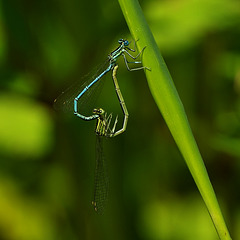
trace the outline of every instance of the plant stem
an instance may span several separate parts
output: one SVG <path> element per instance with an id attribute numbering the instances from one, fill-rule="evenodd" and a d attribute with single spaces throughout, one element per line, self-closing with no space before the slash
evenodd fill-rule
<path id="1" fill-rule="evenodd" d="M 140 49 L 147 46 L 142 57 L 143 65 L 151 69 L 151 71 L 145 70 L 150 90 L 160 111 L 161 112 L 176 143 L 185 160 L 190 171 L 199 190 L 206 205 L 215 227 L 220 239 L 225 240 L 230 240 L 231 238 L 225 223 L 216 197 L 203 161 L 189 124 L 184 108 L 178 94 L 166 65 L 160 53 L 157 45 L 143 14 L 140 6 L 137 0 L 118 0 L 131 33 L 134 39 L 137 40 L 137 44 Z"/>

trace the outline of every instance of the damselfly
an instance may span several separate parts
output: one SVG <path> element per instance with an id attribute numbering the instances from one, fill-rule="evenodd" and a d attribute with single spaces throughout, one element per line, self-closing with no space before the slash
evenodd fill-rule
<path id="1" fill-rule="evenodd" d="M 112 75 L 117 95 L 124 115 L 123 127 L 119 130 L 115 130 L 117 122 L 117 116 L 112 129 L 111 130 L 110 125 L 112 118 L 112 114 L 107 115 L 107 114 L 102 108 L 94 109 L 92 114 L 98 115 L 95 131 L 96 135 L 96 166 L 95 170 L 94 191 L 94 198 L 92 202 L 94 209 L 97 213 L 102 214 L 104 211 L 108 196 L 109 186 L 109 182 L 106 165 L 103 152 L 103 137 L 113 137 L 118 135 L 122 133 L 126 130 L 127 123 L 129 114 L 128 113 L 127 108 L 119 87 L 116 75 L 118 67 L 116 64 L 113 69 L 113 73 Z"/>
<path id="2" fill-rule="evenodd" d="M 97 85 L 105 74 L 112 70 L 116 64 L 117 59 L 121 56 L 123 56 L 126 66 L 129 71 L 133 71 L 143 69 L 149 69 L 143 66 L 134 68 L 129 68 L 129 63 L 141 64 L 141 61 L 136 61 L 145 48 L 145 46 L 135 57 L 129 52 L 136 52 L 135 48 L 136 44 L 134 42 L 134 47 L 132 50 L 129 46 L 130 42 L 127 40 L 121 39 L 118 40 L 119 46 L 113 51 L 109 54 L 103 69 L 97 71 L 97 73 L 80 86 L 76 85 L 74 90 L 76 94 L 72 94 L 72 87 L 71 87 L 61 94 L 54 102 L 55 108 L 60 109 L 63 104 L 63 108 L 68 108 L 73 109 L 74 114 L 82 119 L 87 121 L 96 119 L 100 116 L 97 114 L 92 114 L 87 116 L 85 113 L 82 113 L 83 103 L 86 96 L 90 95 L 95 86 Z M 126 56 L 127 55 L 134 60 L 129 62 Z"/>
<path id="3" fill-rule="evenodd" d="M 134 49 L 129 48 L 129 40 L 120 39 L 118 42 L 119 46 L 112 52 L 108 56 L 108 58 L 104 65 L 105 67 L 98 71 L 93 77 L 88 79 L 84 84 L 79 87 L 78 85 L 74 86 L 78 92 L 75 96 L 72 92 L 73 87 L 71 87 L 64 92 L 54 101 L 55 108 L 61 108 L 61 104 L 65 108 L 73 109 L 74 114 L 84 120 L 88 121 L 96 119 L 97 121 L 95 131 L 97 139 L 96 142 L 96 168 L 95 173 L 94 196 L 92 203 L 96 212 L 102 214 L 104 210 L 107 200 L 109 184 L 106 166 L 103 153 L 103 137 L 113 137 L 123 133 L 126 129 L 129 115 L 122 95 L 117 80 L 116 74 L 118 67 L 116 64 L 117 59 L 121 56 L 123 56 L 127 69 L 130 71 L 138 70 L 147 68 L 142 66 L 134 68 L 130 68 L 128 64 L 130 63 L 141 64 L 141 61 L 136 61 L 145 48 L 145 46 L 135 57 L 128 51 L 135 52 L 135 42 L 134 45 Z M 112 128 L 110 126 L 112 118 L 112 114 L 107 115 L 107 114 L 102 108 L 94 109 L 91 115 L 82 114 L 83 98 L 88 99 L 91 94 L 104 75 L 111 70 L 116 92 L 124 115 L 123 125 L 121 129 L 116 130 L 116 126 L 119 118 L 117 116 Z M 126 59 L 126 54 L 135 61 L 130 62 Z"/>

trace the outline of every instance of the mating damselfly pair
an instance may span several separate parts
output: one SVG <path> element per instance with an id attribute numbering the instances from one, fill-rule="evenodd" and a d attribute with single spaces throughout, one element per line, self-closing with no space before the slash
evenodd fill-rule
<path id="1" fill-rule="evenodd" d="M 92 203 L 96 212 L 102 215 L 107 201 L 109 184 L 106 167 L 103 154 L 102 139 L 104 137 L 114 137 L 124 132 L 126 129 L 128 118 L 128 113 L 126 105 L 120 90 L 117 78 L 117 68 L 118 70 L 117 60 L 122 55 L 126 66 L 129 71 L 141 70 L 142 69 L 148 69 L 143 66 L 133 68 L 129 68 L 129 64 L 141 64 L 141 61 L 136 60 L 141 54 L 145 48 L 145 46 L 135 57 L 129 52 L 135 52 L 135 41 L 134 46 L 133 50 L 129 46 L 130 42 L 127 40 L 121 39 L 118 40 L 119 46 L 109 54 L 103 68 L 89 78 L 81 85 L 74 85 L 61 94 L 54 102 L 56 109 L 58 109 L 62 107 L 72 109 L 72 112 L 78 117 L 86 121 L 97 120 L 95 131 L 97 137 L 96 148 L 96 163 L 94 187 L 94 198 Z M 121 129 L 116 130 L 116 126 L 118 121 L 118 117 L 116 117 L 112 128 L 110 127 L 112 116 L 112 112 L 108 115 L 103 108 L 97 108 L 91 109 L 92 113 L 89 115 L 83 113 L 82 110 L 86 102 L 90 97 L 103 77 L 105 75 L 112 70 L 112 76 L 117 96 L 124 115 L 123 125 Z M 133 60 L 131 61 L 127 61 L 127 56 Z"/>

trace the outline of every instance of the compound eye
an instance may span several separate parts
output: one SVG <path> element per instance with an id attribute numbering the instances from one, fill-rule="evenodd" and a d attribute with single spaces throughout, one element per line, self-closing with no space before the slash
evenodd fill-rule
<path id="1" fill-rule="evenodd" d="M 128 46 L 129 45 L 129 41 L 127 40 L 124 41 L 124 46 Z"/>
<path id="2" fill-rule="evenodd" d="M 105 111 L 101 108 L 99 110 L 98 108 L 98 113 L 99 115 L 103 115 Z"/>
<path id="3" fill-rule="evenodd" d="M 104 110 L 100 108 L 101 109 L 93 109 L 93 113 L 96 114 L 97 114 L 101 115 L 104 111 Z"/>

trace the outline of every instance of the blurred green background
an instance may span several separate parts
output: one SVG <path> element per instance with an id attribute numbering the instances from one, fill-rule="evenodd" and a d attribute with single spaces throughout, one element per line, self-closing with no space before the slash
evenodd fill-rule
<path id="1" fill-rule="evenodd" d="M 0 4 L 0 179 L 0 240 L 75 240 L 79 239 L 120 240 L 186 240 L 219 239 L 204 204 L 189 172 L 150 94 L 143 71 L 128 72 L 121 59 L 117 77 L 130 114 L 127 132 L 113 139 L 106 139 L 104 147 L 110 178 L 110 193 L 108 206 L 105 215 L 99 216 L 94 212 L 91 205 L 95 163 L 95 122 L 85 122 L 77 118 L 72 114 L 63 114 L 53 109 L 53 100 L 74 81 L 80 80 L 106 57 L 108 53 L 118 46 L 117 40 L 122 37 L 132 40 L 117 1 L 107 0 L 61 0 L 57 1 L 51 0 L 34 1 L 26 0 L 2 0 Z M 225 218 L 233 239 L 240 239 L 240 176 L 240 99 L 240 0 L 151 0 L 145 1 L 141 0 L 141 5 L 178 90 L 203 157 Z M 101 106 L 109 112 L 121 115 L 121 110 L 114 92 L 111 76 L 107 76 Z"/>

